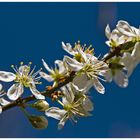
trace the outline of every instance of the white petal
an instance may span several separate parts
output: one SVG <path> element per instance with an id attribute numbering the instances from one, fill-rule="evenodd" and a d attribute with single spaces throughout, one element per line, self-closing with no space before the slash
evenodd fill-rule
<path id="1" fill-rule="evenodd" d="M 95 78 L 92 80 L 95 88 L 99 93 L 104 94 L 105 92 L 105 88 L 104 87 L 97 78 Z"/>
<path id="2" fill-rule="evenodd" d="M 93 86 L 93 82 L 90 81 L 92 80 L 89 80 L 86 74 L 81 74 L 83 75 L 77 76 L 73 79 L 73 84 L 77 86 L 79 89 L 86 89 L 87 91 Z"/>
<path id="3" fill-rule="evenodd" d="M 72 46 L 68 43 L 67 42 L 66 46 L 64 42 L 62 42 L 62 48 L 67 52 L 72 55 L 76 54 L 75 53 L 72 48 Z"/>
<path id="4" fill-rule="evenodd" d="M 132 73 L 135 67 L 135 61 L 134 63 L 133 58 L 130 53 L 124 53 L 123 57 L 122 57 L 121 61 L 124 65 L 128 72 L 127 73 L 127 74 L 129 78 Z"/>
<path id="5" fill-rule="evenodd" d="M 2 112 L 2 106 L 0 106 L 0 115 Z"/>
<path id="6" fill-rule="evenodd" d="M 65 69 L 63 61 L 59 60 L 56 60 L 55 63 L 56 64 L 58 65 L 59 71 L 60 74 L 64 74 L 66 71 L 66 67 Z"/>
<path id="7" fill-rule="evenodd" d="M 10 102 L 4 99 L 5 98 L 0 98 L 0 104 L 3 106 L 8 105 Z"/>
<path id="8" fill-rule="evenodd" d="M 108 23 L 105 29 L 105 34 L 108 39 L 110 38 L 111 34 L 110 28 Z"/>
<path id="9" fill-rule="evenodd" d="M 107 82 L 111 82 L 112 80 L 112 75 L 111 70 L 108 70 L 105 74 L 104 76 L 107 81 Z"/>
<path id="10" fill-rule="evenodd" d="M 16 100 L 22 95 L 23 91 L 23 85 L 18 83 L 19 84 L 15 84 L 11 86 L 8 90 L 7 95 L 10 100 Z"/>
<path id="11" fill-rule="evenodd" d="M 72 91 L 77 92 L 85 92 L 86 89 L 85 88 L 81 89 L 79 89 L 79 87 L 73 83 L 71 83 L 71 85 Z"/>
<path id="12" fill-rule="evenodd" d="M 0 71 L 0 81 L 9 82 L 10 82 L 16 79 L 16 75 L 10 72 Z"/>
<path id="13" fill-rule="evenodd" d="M 21 65 L 23 66 L 20 66 L 18 72 L 22 75 L 28 75 L 30 71 L 30 70 L 29 66 L 25 65 Z"/>
<path id="14" fill-rule="evenodd" d="M 83 103 L 83 106 L 86 111 L 93 111 L 94 108 L 93 105 L 92 101 L 88 98 L 87 97 Z"/>
<path id="15" fill-rule="evenodd" d="M 118 86 L 123 87 L 124 87 L 124 88 L 128 86 L 128 79 L 127 75 L 123 72 L 121 71 L 119 71 L 115 74 L 114 79 L 114 80 Z"/>
<path id="16" fill-rule="evenodd" d="M 67 86 L 68 87 L 63 86 L 61 89 L 64 95 L 64 98 L 63 96 L 62 101 L 65 105 L 68 104 L 72 103 L 74 99 L 74 95 L 71 89 Z M 69 84 L 68 83 L 68 85 L 69 85 Z"/>
<path id="17" fill-rule="evenodd" d="M 64 56 L 64 61 L 68 64 L 69 68 L 73 71 L 79 71 L 83 66 L 83 65 L 74 59 L 71 58 L 67 56 Z"/>
<path id="18" fill-rule="evenodd" d="M 58 130 L 61 130 L 64 126 L 66 122 L 68 119 L 69 118 L 65 115 L 60 121 L 58 125 Z"/>
<path id="19" fill-rule="evenodd" d="M 69 92 L 67 99 L 71 104 L 74 100 L 75 96 L 74 97 L 74 92 L 72 90 L 72 84 L 71 83 L 66 85 L 68 90 L 68 94 Z"/>
<path id="20" fill-rule="evenodd" d="M 43 64 L 47 71 L 51 73 L 53 73 L 53 70 L 49 68 L 49 67 L 46 62 L 42 59 Z"/>
<path id="21" fill-rule="evenodd" d="M 45 96 L 40 93 L 36 88 L 35 86 L 31 86 L 30 89 L 32 93 L 36 98 L 37 99 L 44 100 L 45 98 Z"/>
<path id="22" fill-rule="evenodd" d="M 131 55 L 132 56 L 134 61 L 136 64 L 136 66 L 139 62 L 140 64 L 140 42 L 137 42 L 135 45 Z"/>
<path id="23" fill-rule="evenodd" d="M 41 77 L 50 82 L 52 82 L 54 79 L 49 75 L 43 72 L 38 73 L 42 76 Z"/>
<path id="24" fill-rule="evenodd" d="M 61 120 L 64 115 L 65 115 L 66 111 L 58 108 L 56 107 L 53 107 L 49 108 L 49 109 L 45 111 L 45 114 L 49 117 L 51 117 L 58 120 Z"/>
<path id="25" fill-rule="evenodd" d="M 121 20 L 120 20 L 116 26 L 119 31 L 123 34 L 127 36 L 134 37 L 137 35 L 133 32 L 133 30 L 129 24 L 128 23 L 128 22 Z"/>
<path id="26" fill-rule="evenodd" d="M 1 91 L 3 87 L 1 83 L 0 86 L 0 91 Z"/>
<path id="27" fill-rule="evenodd" d="M 111 43 L 110 39 L 109 41 L 104 42 L 110 47 L 111 47 L 110 43 Z"/>

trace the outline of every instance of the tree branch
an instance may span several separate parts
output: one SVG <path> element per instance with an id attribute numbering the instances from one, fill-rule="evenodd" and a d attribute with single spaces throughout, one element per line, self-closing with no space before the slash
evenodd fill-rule
<path id="1" fill-rule="evenodd" d="M 59 83 L 57 87 L 53 87 L 52 89 L 43 91 L 42 90 L 41 94 L 47 97 L 52 98 L 52 96 L 51 96 L 53 92 L 57 91 L 57 90 L 70 82 L 72 82 L 75 76 L 75 72 L 72 72 L 69 77 L 66 78 L 64 82 L 60 83 Z M 35 96 L 33 95 L 30 96 L 22 99 L 20 97 L 18 100 L 14 101 L 7 105 L 2 107 L 2 111 L 5 111 L 14 107 L 23 105 L 23 104 L 31 101 L 36 100 Z M 107 56 L 105 56 L 102 60 L 105 62 L 111 58 L 117 55 L 119 55 L 120 52 L 122 48 L 122 45 L 124 45 L 124 46 L 130 43 L 128 43 L 128 42 L 124 44 L 122 44 L 114 49 L 114 50 L 109 52 Z"/>

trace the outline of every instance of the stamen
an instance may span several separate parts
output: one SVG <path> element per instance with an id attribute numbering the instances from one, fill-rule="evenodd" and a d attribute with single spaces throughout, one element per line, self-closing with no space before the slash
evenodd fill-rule
<path id="1" fill-rule="evenodd" d="M 42 68 L 41 68 L 31 76 L 33 77 L 33 78 L 40 73 L 41 70 L 42 72 Z"/>
<path id="2" fill-rule="evenodd" d="M 11 67 L 17 74 L 18 72 L 14 66 L 15 65 L 11 65 Z"/>
<path id="3" fill-rule="evenodd" d="M 29 75 L 30 76 L 34 73 L 36 66 L 37 65 L 35 65 Z"/>

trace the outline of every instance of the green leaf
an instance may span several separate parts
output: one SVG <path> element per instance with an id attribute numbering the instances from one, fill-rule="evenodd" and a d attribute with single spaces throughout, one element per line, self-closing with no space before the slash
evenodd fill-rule
<path id="1" fill-rule="evenodd" d="M 121 50 L 125 52 L 125 51 L 132 50 L 131 48 L 133 48 L 135 46 L 136 42 L 134 41 L 130 41 L 132 42 L 128 42 L 124 44 L 123 43 L 121 47 L 122 49 Z"/>
<path id="2" fill-rule="evenodd" d="M 123 65 L 116 63 L 110 63 L 110 68 L 114 70 L 120 70 L 124 68 L 124 65 Z"/>
<path id="3" fill-rule="evenodd" d="M 37 129 L 43 129 L 47 128 L 48 124 L 48 120 L 43 116 L 39 116 L 31 115 L 29 116 L 28 117 L 28 118 L 33 127 Z"/>

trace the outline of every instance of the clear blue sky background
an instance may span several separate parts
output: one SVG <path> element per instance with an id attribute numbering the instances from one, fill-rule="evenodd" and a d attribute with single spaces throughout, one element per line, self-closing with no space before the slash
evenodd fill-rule
<path id="1" fill-rule="evenodd" d="M 73 43 L 79 40 L 84 44 L 94 44 L 96 55 L 103 55 L 108 51 L 108 47 L 105 44 L 106 38 L 104 34 L 104 29 L 108 22 L 113 30 L 118 20 L 122 19 L 137 27 L 140 25 L 140 3 L 0 3 L 0 70 L 4 70 L 11 71 L 10 64 L 19 64 L 20 61 L 27 63 L 31 60 L 38 68 L 42 67 L 41 60 L 43 58 L 47 61 L 49 65 L 53 66 L 54 59 L 62 59 L 64 54 L 66 54 L 61 48 L 61 41 Z M 83 118 L 78 121 L 77 125 L 74 125 L 68 122 L 62 131 L 57 131 L 57 121 L 53 119 L 49 118 L 49 125 L 47 130 L 37 130 L 33 129 L 19 108 L 14 108 L 3 113 L 0 117 L 0 137 L 35 137 L 33 138 L 42 137 L 91 137 L 95 138 L 100 137 L 140 137 L 140 94 L 139 90 L 140 84 L 140 67 L 137 67 L 130 79 L 128 88 L 124 89 L 120 88 L 113 83 L 109 84 L 104 83 L 106 90 L 105 95 L 101 95 L 94 90 L 91 91 L 92 99 L 95 105 L 95 109 L 93 112 L 93 117 Z M 45 85 L 38 88 L 42 90 Z M 26 91 L 25 96 L 31 93 L 27 92 Z M 4 84 L 7 89 L 9 85 Z"/>

